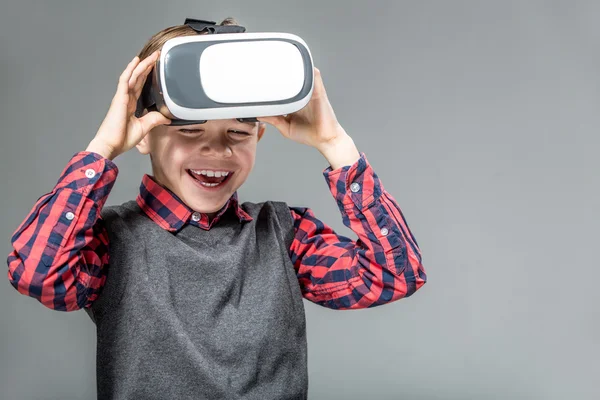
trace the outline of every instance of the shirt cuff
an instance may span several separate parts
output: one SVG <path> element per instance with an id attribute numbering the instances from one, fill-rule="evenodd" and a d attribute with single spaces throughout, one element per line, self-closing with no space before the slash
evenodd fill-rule
<path id="1" fill-rule="evenodd" d="M 96 153 L 87 151 L 83 151 L 75 154 L 62 172 L 56 185 L 56 189 L 69 189 L 78 192 L 92 200 L 102 207 L 108 196 L 116 180 L 118 173 L 118 168 L 113 161 Z"/>
<path id="2" fill-rule="evenodd" d="M 369 207 L 379 199 L 384 189 L 380 180 L 373 170 L 364 153 L 360 152 L 360 158 L 354 164 L 346 166 L 333 170 L 330 166 L 323 171 L 323 174 L 332 194 L 335 198 L 340 208 L 345 209 L 351 208 L 355 206 L 360 209 L 364 209 Z"/>

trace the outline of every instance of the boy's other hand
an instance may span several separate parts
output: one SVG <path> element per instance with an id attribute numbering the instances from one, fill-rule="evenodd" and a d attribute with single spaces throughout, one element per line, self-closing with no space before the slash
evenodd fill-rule
<path id="1" fill-rule="evenodd" d="M 117 89 L 106 116 L 94 138 L 86 150 L 97 153 L 111 160 L 136 146 L 148 133 L 151 129 L 159 125 L 169 124 L 170 120 L 157 111 L 150 112 L 137 119 L 135 115 L 137 102 L 147 77 L 152 70 L 161 52 L 158 50 L 142 61 L 136 56 L 128 65 L 119 78 Z"/>
<path id="2" fill-rule="evenodd" d="M 312 95 L 308 104 L 300 110 L 294 113 L 283 116 L 259 117 L 256 119 L 270 124 L 277 128 L 283 136 L 297 142 L 311 146 L 322 152 L 326 148 L 330 147 L 339 141 L 345 140 L 347 135 L 343 128 L 339 124 L 332 107 L 328 99 L 320 72 L 317 68 L 314 68 L 314 86 Z"/>

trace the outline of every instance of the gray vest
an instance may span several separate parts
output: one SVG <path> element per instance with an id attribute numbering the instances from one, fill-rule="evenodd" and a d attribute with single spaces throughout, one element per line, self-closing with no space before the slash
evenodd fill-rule
<path id="1" fill-rule="evenodd" d="M 110 239 L 110 262 L 107 279 L 101 294 L 88 312 L 97 327 L 97 379 L 98 399 L 306 399 L 308 387 L 306 326 L 303 301 L 297 277 L 288 253 L 293 236 L 293 221 L 287 204 L 278 202 L 245 203 L 241 206 L 255 220 L 241 223 L 231 208 L 209 231 L 188 224 L 177 233 L 168 232 L 149 219 L 133 200 L 118 206 L 107 206 L 101 211 Z"/>

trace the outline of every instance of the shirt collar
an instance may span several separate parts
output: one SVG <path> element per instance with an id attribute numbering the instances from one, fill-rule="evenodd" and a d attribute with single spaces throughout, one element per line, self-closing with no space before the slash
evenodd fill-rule
<path id="1" fill-rule="evenodd" d="M 168 189 L 157 182 L 152 176 L 145 174 L 142 179 L 139 195 L 137 197 L 136 202 L 149 218 L 161 227 L 171 232 L 179 231 L 184 225 L 189 224 L 194 225 L 206 230 L 213 226 L 229 208 L 234 209 L 240 223 L 251 221 L 254 219 L 242 209 L 238 200 L 237 192 L 235 192 L 221 209 L 212 221 L 209 222 L 208 214 L 195 212 L 191 209 L 176 195 Z"/>

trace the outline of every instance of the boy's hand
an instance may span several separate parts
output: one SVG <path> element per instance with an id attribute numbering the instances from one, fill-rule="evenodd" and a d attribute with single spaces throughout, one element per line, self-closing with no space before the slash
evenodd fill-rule
<path id="1" fill-rule="evenodd" d="M 333 109 L 328 99 L 319 69 L 314 68 L 314 87 L 311 99 L 305 107 L 294 113 L 284 116 L 258 117 L 259 121 L 269 123 L 278 129 L 282 135 L 296 142 L 308 145 L 317 149 L 327 158 L 334 169 L 340 166 L 351 164 L 357 160 L 360 156 L 352 140 L 338 122 Z"/>
<path id="2" fill-rule="evenodd" d="M 329 102 L 319 70 L 314 67 L 314 86 L 312 96 L 308 104 L 303 108 L 295 113 L 284 116 L 258 117 L 258 120 L 273 125 L 280 131 L 282 135 L 294 141 L 314 147 L 318 149 L 331 143 L 342 136 L 345 133 L 338 122 L 333 109 Z"/>
<path id="3" fill-rule="evenodd" d="M 140 62 L 137 56 L 131 61 L 119 78 L 116 94 L 113 98 L 107 114 L 98 131 L 86 150 L 95 152 L 107 158 L 112 159 L 136 146 L 149 131 L 156 126 L 170 123 L 170 120 L 157 111 L 150 112 L 139 118 L 135 117 L 137 102 L 147 77 L 155 64 L 160 52 L 158 50 Z"/>

